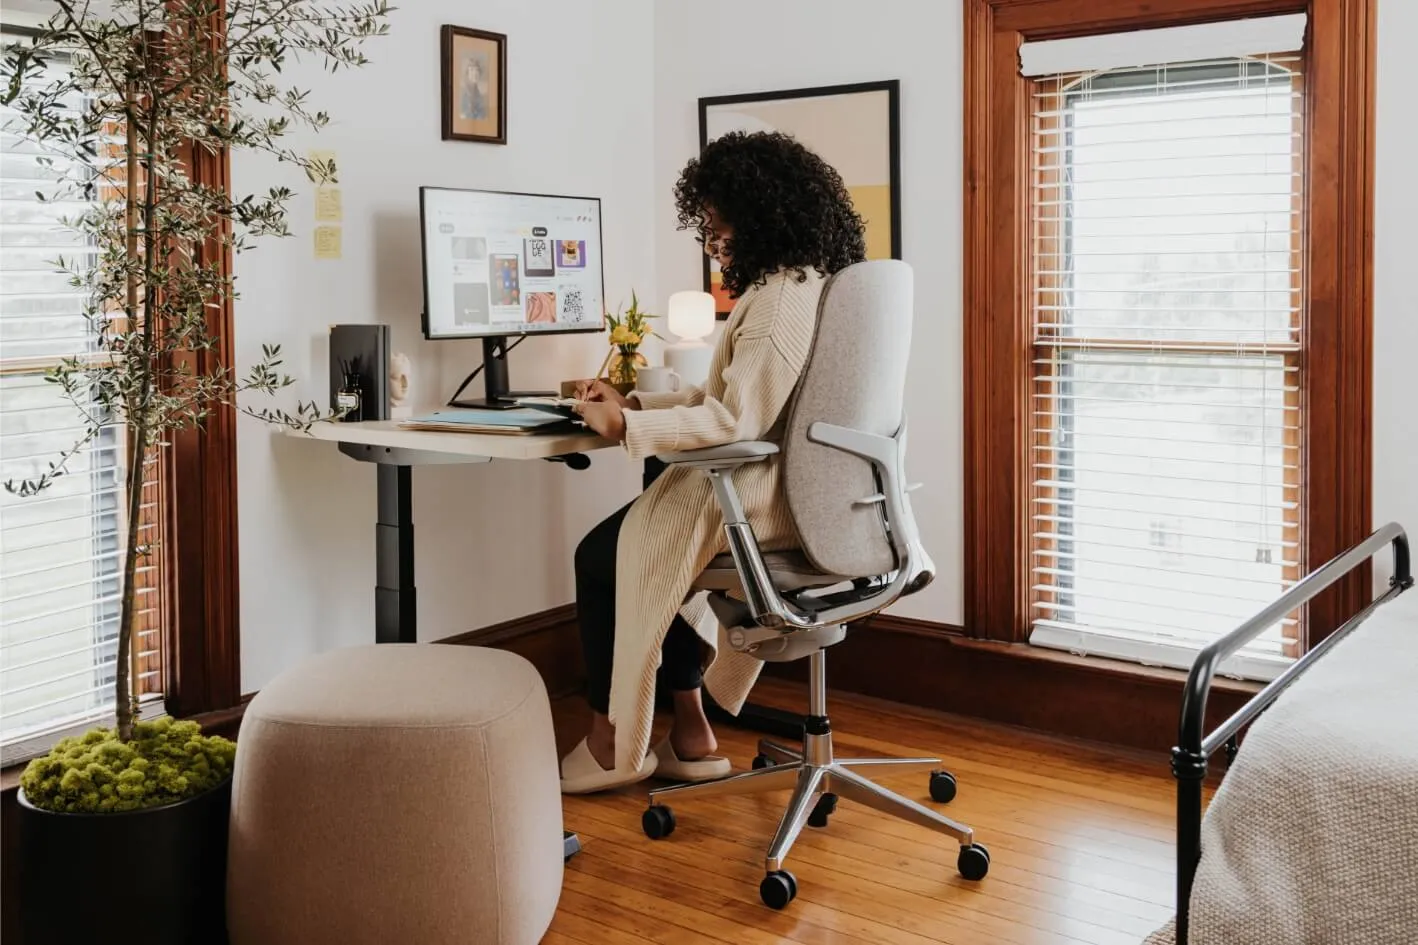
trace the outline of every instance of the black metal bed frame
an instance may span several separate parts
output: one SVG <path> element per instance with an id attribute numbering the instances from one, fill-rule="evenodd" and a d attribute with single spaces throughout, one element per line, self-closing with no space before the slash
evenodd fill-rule
<path id="1" fill-rule="evenodd" d="M 1396 523 L 1388 524 L 1302 579 L 1274 602 L 1233 631 L 1202 650 L 1192 666 L 1183 695 L 1178 745 L 1172 751 L 1172 770 L 1177 783 L 1177 900 L 1176 945 L 1188 945 L 1190 896 L 1200 855 L 1203 785 L 1210 756 L 1224 746 L 1228 762 L 1236 755 L 1239 731 L 1266 709 L 1280 694 L 1381 605 L 1414 585 L 1407 533 Z M 1279 621 L 1388 545 L 1392 547 L 1393 571 L 1389 589 L 1281 673 L 1211 734 L 1204 734 L 1205 704 L 1219 664 Z"/>

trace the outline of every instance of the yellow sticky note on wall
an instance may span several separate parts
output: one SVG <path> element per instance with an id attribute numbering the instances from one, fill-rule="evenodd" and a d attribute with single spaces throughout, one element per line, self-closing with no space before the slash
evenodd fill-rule
<path id="1" fill-rule="evenodd" d="M 336 167 L 336 152 L 332 150 L 309 150 L 306 157 L 310 162 L 320 164 L 326 171 L 331 172 L 331 176 L 325 183 L 335 183 L 335 177 L 333 172 Z M 307 175 L 313 182 L 320 183 L 320 178 L 313 172 L 307 169 Z"/>
<path id="2" fill-rule="evenodd" d="M 317 226 L 314 231 L 314 255 L 316 259 L 339 259 L 342 255 L 342 229 L 337 226 Z"/>
<path id="3" fill-rule="evenodd" d="M 340 188 L 324 186 L 316 189 L 315 212 L 316 220 L 322 222 L 341 222 L 343 217 L 342 206 L 342 193 Z"/>

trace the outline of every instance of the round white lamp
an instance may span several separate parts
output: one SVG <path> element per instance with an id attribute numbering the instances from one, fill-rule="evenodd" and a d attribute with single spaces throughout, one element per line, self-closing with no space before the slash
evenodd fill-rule
<path id="1" fill-rule="evenodd" d="M 668 301 L 667 324 L 669 331 L 681 340 L 677 343 L 665 345 L 664 364 L 676 372 L 684 384 L 701 385 L 707 380 L 714 350 L 705 340 L 714 330 L 716 321 L 715 302 L 711 294 L 700 291 L 680 291 L 671 295 Z"/>

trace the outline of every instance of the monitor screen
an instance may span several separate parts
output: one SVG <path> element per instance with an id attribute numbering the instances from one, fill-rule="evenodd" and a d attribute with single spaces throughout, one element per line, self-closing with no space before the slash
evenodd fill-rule
<path id="1" fill-rule="evenodd" d="M 600 199 L 535 195 L 425 187 L 420 192 L 425 299 L 424 332 L 429 339 L 443 339 L 602 330 L 604 313 Z"/>

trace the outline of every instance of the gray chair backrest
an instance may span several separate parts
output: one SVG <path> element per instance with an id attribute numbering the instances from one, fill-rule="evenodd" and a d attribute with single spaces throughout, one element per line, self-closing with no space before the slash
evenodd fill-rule
<path id="1" fill-rule="evenodd" d="M 874 260 L 853 265 L 832 276 L 823 290 L 811 352 L 789 412 L 783 440 L 784 491 L 806 556 L 822 572 L 849 577 L 873 577 L 894 571 L 897 563 L 884 524 L 880 505 L 855 504 L 880 490 L 869 461 L 808 441 L 808 431 L 814 423 L 823 422 L 882 436 L 896 436 L 904 420 L 905 381 L 913 318 L 913 274 L 909 265 L 895 260 Z"/>

